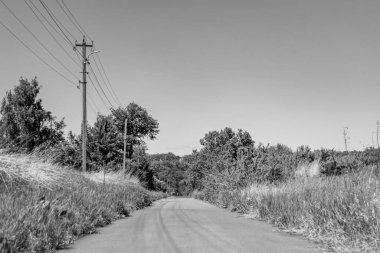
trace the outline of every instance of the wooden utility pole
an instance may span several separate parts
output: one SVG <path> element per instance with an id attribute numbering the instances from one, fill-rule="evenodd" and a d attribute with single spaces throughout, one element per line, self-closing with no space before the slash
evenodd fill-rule
<path id="1" fill-rule="evenodd" d="M 127 133 L 128 125 L 127 118 L 125 119 L 124 132 L 124 145 L 123 160 L 123 172 L 125 176 L 126 170 L 126 149 Z"/>
<path id="2" fill-rule="evenodd" d="M 379 119 L 377 122 L 377 148 L 379 148 Z"/>
<path id="3" fill-rule="evenodd" d="M 372 147 L 375 148 L 374 139 L 374 131 L 372 131 Z"/>
<path id="4" fill-rule="evenodd" d="M 348 127 L 344 127 L 343 130 L 344 139 L 345 145 L 345 150 L 348 151 L 347 145 L 348 141 L 348 132 L 347 134 Z"/>
<path id="5" fill-rule="evenodd" d="M 86 70 L 86 66 L 88 62 L 88 60 L 86 54 L 86 48 L 89 47 L 93 47 L 93 44 L 90 45 L 86 43 L 85 36 L 83 36 L 83 40 L 82 44 L 75 43 L 75 47 L 82 47 L 82 54 L 83 66 L 82 75 L 83 73 L 82 79 L 83 80 L 79 82 L 82 84 L 82 109 L 83 109 L 82 113 L 83 117 L 82 122 L 82 172 L 86 172 L 86 158 L 87 154 L 86 150 L 87 136 L 87 117 L 86 96 L 86 83 L 87 85 L 86 78 L 87 73 Z"/>

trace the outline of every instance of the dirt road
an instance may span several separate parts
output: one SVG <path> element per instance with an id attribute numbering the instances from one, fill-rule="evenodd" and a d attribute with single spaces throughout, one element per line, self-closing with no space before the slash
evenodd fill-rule
<path id="1" fill-rule="evenodd" d="M 118 221 L 111 225 L 104 228 L 97 234 L 85 237 L 79 240 L 68 250 L 60 251 L 74 253 L 96 253 L 100 252 L 111 253 L 128 252 L 141 253 L 145 252 L 166 253 L 202 252 L 209 253 L 214 252 L 221 253 L 246 252 L 263 253 L 275 252 L 282 253 L 297 253 L 320 252 L 315 245 L 297 237 L 288 235 L 263 222 L 251 220 L 218 208 L 206 203 L 191 198 L 170 198 L 155 202 L 153 206 L 133 213 L 131 217 Z"/>

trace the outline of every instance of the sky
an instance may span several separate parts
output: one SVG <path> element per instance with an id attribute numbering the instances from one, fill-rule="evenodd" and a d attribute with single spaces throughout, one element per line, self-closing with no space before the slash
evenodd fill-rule
<path id="1" fill-rule="evenodd" d="M 64 0 L 81 25 L 91 37 L 100 56 L 110 82 L 122 106 L 135 102 L 146 109 L 159 123 L 160 132 L 155 141 L 147 141 L 149 153 L 172 153 L 184 155 L 201 148 L 199 141 L 207 132 L 229 127 L 248 131 L 257 143 L 284 144 L 294 149 L 301 145 L 309 145 L 312 149 L 327 148 L 344 151 L 343 127 L 348 127 L 348 150 L 359 150 L 372 145 L 379 113 L 380 75 L 380 1 L 376 0 L 200 0 Z M 30 79 L 36 76 L 43 88 L 40 94 L 44 107 L 59 118 L 65 117 L 66 129 L 79 133 L 82 118 L 81 91 L 43 64 L 8 32 L 0 25 L 0 96 L 17 85 L 21 76 Z M 0 2 L 0 21 L 6 25 L 41 57 L 76 84 L 81 77 L 80 67 L 70 60 L 50 36 L 22 0 L 3 0 L 47 48 L 76 75 L 71 75 L 50 56 L 9 12 Z M 88 94 L 94 104 L 89 105 L 88 120 L 92 125 L 98 111 L 104 115 L 109 112 L 90 83 Z M 66 28 L 81 42 L 82 37 L 59 7 L 56 1 L 44 1 Z M 57 36 L 58 40 L 72 56 L 76 56 L 70 46 Z M 108 92 L 101 76 L 97 74 L 103 88 Z M 44 11 L 38 1 L 32 0 L 39 9 Z M 95 68 L 92 55 L 89 63 Z"/>

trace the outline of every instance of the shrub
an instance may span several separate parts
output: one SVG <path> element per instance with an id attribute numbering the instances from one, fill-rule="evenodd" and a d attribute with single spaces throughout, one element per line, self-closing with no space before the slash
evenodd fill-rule
<path id="1" fill-rule="evenodd" d="M 380 167 L 376 166 L 363 168 L 359 171 L 349 173 L 339 176 L 308 178 L 301 178 L 278 184 L 253 184 L 246 188 L 233 191 L 222 191 L 218 193 L 210 194 L 210 192 L 204 191 L 195 195 L 198 198 L 207 200 L 222 207 L 229 207 L 234 210 L 247 214 L 251 217 L 271 222 L 288 231 L 302 234 L 310 239 L 321 242 L 327 247 L 338 251 L 349 252 L 378 252 L 380 244 Z"/>

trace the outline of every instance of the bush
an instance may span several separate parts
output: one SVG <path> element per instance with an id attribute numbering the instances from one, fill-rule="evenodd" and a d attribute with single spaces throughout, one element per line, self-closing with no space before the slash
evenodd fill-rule
<path id="1" fill-rule="evenodd" d="M 193 196 L 207 200 L 222 207 L 228 207 L 239 212 L 247 214 L 253 218 L 268 221 L 290 232 L 301 234 L 313 240 L 324 243 L 327 247 L 338 251 L 349 252 L 378 252 L 380 241 L 380 166 L 370 166 L 357 171 L 338 176 L 310 178 L 300 178 L 279 184 L 253 184 L 246 188 L 233 191 L 210 192 L 204 191 Z"/>

